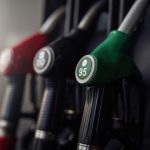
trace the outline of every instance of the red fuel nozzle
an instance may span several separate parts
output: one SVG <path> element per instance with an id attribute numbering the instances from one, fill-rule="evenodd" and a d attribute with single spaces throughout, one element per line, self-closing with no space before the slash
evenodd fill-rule
<path id="1" fill-rule="evenodd" d="M 48 36 L 43 34 L 39 32 L 40 33 L 35 33 L 19 43 L 18 45 L 14 46 L 11 48 L 4 49 L 0 54 L 0 73 L 4 75 L 21 74 L 29 73 L 33 73 L 33 69 L 32 64 L 33 58 L 36 52 L 41 48 L 47 44 L 48 44 Z"/>

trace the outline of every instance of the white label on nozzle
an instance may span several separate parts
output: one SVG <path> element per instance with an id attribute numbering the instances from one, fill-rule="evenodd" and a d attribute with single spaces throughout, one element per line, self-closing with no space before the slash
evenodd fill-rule
<path id="1" fill-rule="evenodd" d="M 47 47 L 42 48 L 36 55 L 34 59 L 34 64 L 33 62 L 34 66 L 34 69 L 37 73 L 42 74 L 48 72 L 52 67 L 54 63 L 55 57 L 54 50 L 53 52 L 52 48 L 47 46 Z"/>
<path id="2" fill-rule="evenodd" d="M 9 49 L 4 49 L 0 54 L 0 73 L 5 73 L 7 69 L 11 63 L 12 59 L 12 54 L 11 49 L 7 48 Z"/>

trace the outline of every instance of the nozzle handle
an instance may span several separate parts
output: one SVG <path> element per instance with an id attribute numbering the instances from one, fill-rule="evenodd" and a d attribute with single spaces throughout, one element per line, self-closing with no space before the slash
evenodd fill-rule
<path id="1" fill-rule="evenodd" d="M 58 121 L 58 116 L 60 111 L 62 100 L 62 92 L 60 92 L 61 91 L 62 89 L 62 85 L 63 85 L 61 80 L 53 79 L 46 79 L 46 88 L 44 92 L 41 108 L 39 113 L 37 125 L 36 130 L 41 130 L 47 132 L 58 131 L 56 130 L 58 125 L 57 123 L 59 120 Z M 59 91 L 60 93 L 59 92 L 59 96 L 58 93 Z"/>
<path id="2" fill-rule="evenodd" d="M 35 134 L 34 147 L 48 147 L 48 148 L 52 146 L 56 140 L 56 136 L 58 131 L 60 118 L 61 113 L 61 109 L 63 100 L 62 96 L 63 90 L 61 89 L 65 88 L 62 86 L 64 85 L 62 80 L 54 79 L 46 79 L 46 88 L 44 92 L 42 103 L 39 114 L 36 129 Z M 39 149 L 37 150 L 41 150 L 43 149 Z"/>
<path id="3" fill-rule="evenodd" d="M 9 124 L 13 125 L 14 129 L 16 127 L 20 116 L 23 93 L 24 85 L 23 87 L 25 80 L 25 76 L 12 76 L 8 78 L 9 82 L 6 88 L 3 100 L 2 101 L 0 112 L 0 122 L 3 121 L 7 122 Z"/>

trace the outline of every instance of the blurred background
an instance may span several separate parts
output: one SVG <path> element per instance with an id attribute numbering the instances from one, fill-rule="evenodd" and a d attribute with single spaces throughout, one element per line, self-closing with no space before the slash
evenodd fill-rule
<path id="1" fill-rule="evenodd" d="M 41 24 L 43 19 L 44 10 L 44 0 L 0 0 L 0 50 L 2 50 L 19 42 L 20 40 L 34 32 L 38 30 Z M 30 106 L 28 98 L 29 98 L 29 91 L 30 89 L 29 82 L 26 82 L 26 87 L 24 99 L 23 110 L 30 112 L 33 108 Z M 7 81 L 6 77 L 2 76 L 0 76 L 0 103 L 2 99 L 3 98 L 5 89 L 6 89 Z M 20 130 L 22 132 L 18 132 L 20 138 L 24 133 L 25 131 L 24 127 L 26 127 L 32 125 L 32 121 L 28 121 L 24 120 L 20 122 L 22 127 Z M 20 149 L 20 144 L 18 144 L 18 149 Z M 29 81 L 30 77 L 29 75 L 27 81 Z"/>
<path id="2" fill-rule="evenodd" d="M 44 9 L 44 0 L 0 0 L 0 50 L 2 50 L 19 42 L 20 40 L 34 32 L 38 30 L 41 24 L 43 19 Z M 5 77 L 0 76 L 0 100 L 2 99 L 4 90 L 7 83 Z M 30 106 L 26 108 L 30 109 Z M 27 94 L 25 97 L 27 98 Z"/>
<path id="3" fill-rule="evenodd" d="M 22 38 L 39 29 L 39 27 L 42 21 L 43 17 L 43 9 L 44 1 L 42 0 L 0 0 L 0 49 L 7 47 L 16 43 Z"/>

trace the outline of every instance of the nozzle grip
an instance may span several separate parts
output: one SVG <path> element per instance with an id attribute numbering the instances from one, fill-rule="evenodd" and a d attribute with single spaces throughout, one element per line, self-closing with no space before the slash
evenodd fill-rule
<path id="1" fill-rule="evenodd" d="M 3 100 L 2 101 L 0 112 L 0 120 L 4 120 L 10 123 L 15 126 L 17 126 L 17 123 L 20 116 L 21 107 L 23 94 L 24 88 L 25 76 L 12 76 L 8 78 L 8 82 L 9 82 L 6 89 Z"/>
<path id="2" fill-rule="evenodd" d="M 42 104 L 39 115 L 37 125 L 36 130 L 39 130 L 47 132 L 53 132 L 57 131 L 58 124 L 60 112 L 62 105 L 61 106 L 62 100 L 62 93 L 59 91 L 62 91 L 62 81 L 55 79 L 46 79 L 46 88 L 43 97 Z"/>
<path id="3" fill-rule="evenodd" d="M 78 139 L 79 146 L 83 144 L 83 145 L 87 145 L 91 147 L 93 146 L 96 147 L 102 146 L 103 142 L 105 138 L 103 129 L 104 125 L 103 109 L 102 104 L 103 106 L 103 102 L 101 99 L 102 95 L 101 97 L 103 90 L 97 87 L 87 87 L 86 95 L 86 99 L 83 114 L 80 128 L 79 141 Z"/>

